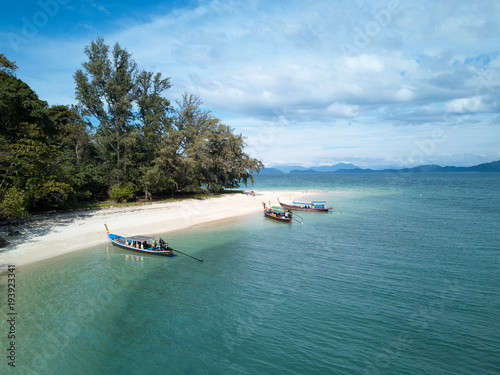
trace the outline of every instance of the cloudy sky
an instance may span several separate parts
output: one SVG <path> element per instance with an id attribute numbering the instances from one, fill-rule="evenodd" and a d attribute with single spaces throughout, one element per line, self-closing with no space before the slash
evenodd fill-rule
<path id="1" fill-rule="evenodd" d="M 185 92 L 198 95 L 215 116 L 247 137 L 247 151 L 269 166 L 288 164 L 307 166 L 351 162 L 361 167 L 405 166 L 430 164 L 467 166 L 500 159 L 500 2 L 489 0 L 467 1 L 419 1 L 393 0 L 371 1 L 322 0 L 286 1 L 253 0 L 237 1 L 195 1 L 27 0 L 3 4 L 0 19 L 0 52 L 18 63 L 17 76 L 28 83 L 49 104 L 75 104 L 73 74 L 85 60 L 84 47 L 97 37 L 103 37 L 108 45 L 118 43 L 130 52 L 140 68 L 162 73 L 171 79 L 173 86 L 165 95 L 174 103 Z"/>

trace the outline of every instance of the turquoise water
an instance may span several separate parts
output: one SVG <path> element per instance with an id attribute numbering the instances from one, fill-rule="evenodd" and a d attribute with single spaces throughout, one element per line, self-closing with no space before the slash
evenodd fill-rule
<path id="1" fill-rule="evenodd" d="M 300 213 L 304 223 L 284 224 L 265 219 L 261 213 L 206 228 L 197 228 L 168 235 L 170 245 L 205 261 L 201 263 L 182 255 L 172 258 L 141 256 L 108 246 L 81 251 L 16 269 L 16 372 L 20 374 L 391 374 L 499 374 L 500 357 L 500 174 L 456 174 L 285 175 L 258 175 L 253 189 L 308 190 L 311 198 L 324 198 L 335 207 L 332 213 Z M 6 354 L 8 346 L 6 275 L 1 279 L 0 342 Z M 1 373 L 9 369 L 5 354 L 0 358 Z"/>

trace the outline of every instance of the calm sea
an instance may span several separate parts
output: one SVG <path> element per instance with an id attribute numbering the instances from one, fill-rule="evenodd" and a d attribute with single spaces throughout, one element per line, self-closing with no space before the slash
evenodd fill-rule
<path id="1" fill-rule="evenodd" d="M 171 258 L 140 256 L 109 246 L 97 247 L 15 269 L 15 340 L 7 339 L 11 326 L 7 300 L 7 275 L 2 275 L 0 297 L 0 341 L 1 345 L 0 374 L 470 374 L 499 374 L 500 363 L 500 174 L 394 174 L 358 175 L 258 175 L 253 189 L 306 190 L 311 198 L 327 200 L 335 209 L 330 213 L 300 213 L 303 223 L 284 224 L 264 218 L 262 213 L 169 235 L 170 245 L 205 261 L 201 263 L 182 255 Z M 15 370 L 8 368 L 10 341 L 15 341 Z"/>

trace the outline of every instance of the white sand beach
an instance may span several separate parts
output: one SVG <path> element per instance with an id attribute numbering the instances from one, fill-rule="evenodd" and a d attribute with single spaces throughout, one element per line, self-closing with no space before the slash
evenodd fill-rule
<path id="1" fill-rule="evenodd" d="M 68 213 L 56 213 L 52 215 L 47 215 L 19 229 L 21 234 L 7 238 L 12 244 L 4 248 L 0 256 L 0 272 L 8 265 L 20 266 L 26 264 L 47 259 L 67 253 L 104 244 L 108 241 L 104 225 L 107 224 L 111 233 L 130 235 L 141 234 L 161 234 L 186 229 L 196 225 L 205 224 L 252 213 L 262 210 L 262 202 L 278 204 L 277 198 L 283 201 L 289 201 L 304 195 L 301 191 L 255 191 L 255 195 L 247 194 L 230 194 L 202 200 L 192 199 L 163 203 L 154 203 L 139 206 L 115 207 L 91 210 L 80 210 Z"/>

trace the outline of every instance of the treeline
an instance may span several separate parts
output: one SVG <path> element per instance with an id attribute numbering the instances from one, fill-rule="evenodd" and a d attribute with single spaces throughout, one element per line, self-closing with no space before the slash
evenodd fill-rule
<path id="1" fill-rule="evenodd" d="M 27 84 L 15 76 L 16 65 L 0 53 L 0 218 L 20 218 L 34 211 L 78 207 L 82 201 L 98 201 L 110 198 L 119 201 L 133 200 L 140 196 L 150 200 L 153 195 L 198 192 L 205 190 L 217 192 L 225 188 L 234 188 L 253 180 L 252 173 L 261 169 L 264 165 L 244 152 L 244 138 L 201 107 L 201 98 L 185 93 L 175 106 L 163 95 L 171 86 L 170 79 L 138 68 L 130 53 L 116 44 L 112 49 L 98 38 L 85 48 L 87 59 L 74 75 L 77 106 L 67 105 L 48 106 Z"/>

